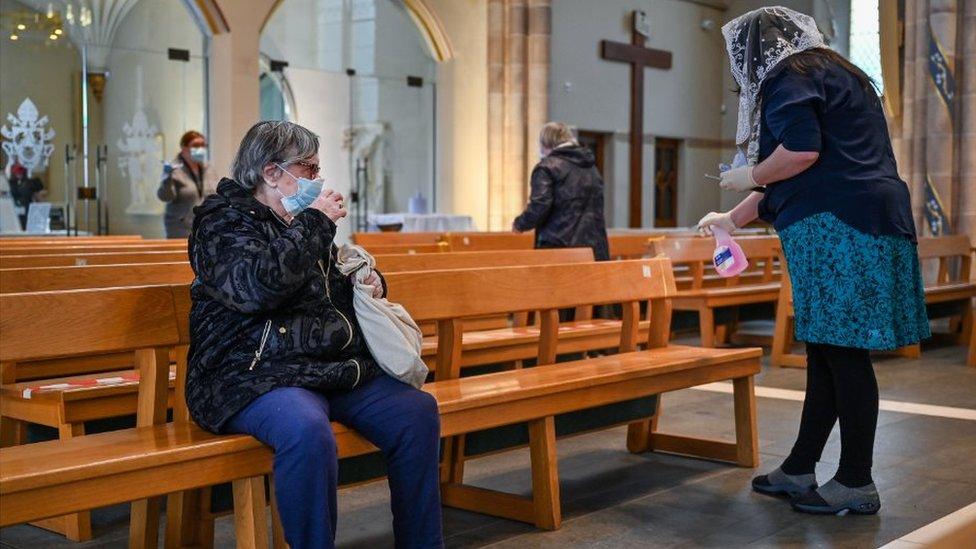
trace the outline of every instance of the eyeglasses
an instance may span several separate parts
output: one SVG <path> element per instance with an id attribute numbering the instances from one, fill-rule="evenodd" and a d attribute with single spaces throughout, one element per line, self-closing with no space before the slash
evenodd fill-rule
<path id="1" fill-rule="evenodd" d="M 309 174 L 309 178 L 314 178 L 318 176 L 320 172 L 321 168 L 319 164 L 309 162 L 301 161 L 294 161 L 289 164 L 297 165 L 301 166 L 307 169 Z"/>

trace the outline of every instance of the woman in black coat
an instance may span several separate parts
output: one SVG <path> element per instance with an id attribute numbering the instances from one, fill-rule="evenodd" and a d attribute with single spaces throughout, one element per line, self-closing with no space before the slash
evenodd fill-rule
<path id="1" fill-rule="evenodd" d="M 604 212 L 604 183 L 596 166 L 593 153 L 575 140 L 571 131 L 565 124 L 558 122 L 548 122 L 540 132 L 540 149 L 541 159 L 531 174 L 531 197 L 523 213 L 514 220 L 513 231 L 523 232 L 535 229 L 536 248 L 591 247 L 597 261 L 610 259 Z"/>
<path id="2" fill-rule="evenodd" d="M 338 421 L 362 434 L 382 451 L 387 462 L 397 546 L 406 547 L 440 547 L 442 543 L 438 476 L 439 417 L 435 400 L 428 394 L 385 375 L 370 354 L 354 313 L 352 281 L 338 272 L 333 242 L 337 222 L 346 215 L 341 194 L 323 187 L 319 174 L 318 138 L 307 129 L 287 122 L 265 121 L 252 127 L 242 141 L 233 168 L 234 179 L 222 179 L 213 195 L 196 210 L 189 246 L 190 261 L 196 276 L 191 288 L 192 305 L 187 400 L 193 418 L 208 431 L 251 434 L 273 448 L 275 492 L 287 541 L 292 548 L 333 547 L 336 522 L 337 454 L 330 421 Z M 385 292 L 380 275 L 370 275 L 378 296 Z"/>

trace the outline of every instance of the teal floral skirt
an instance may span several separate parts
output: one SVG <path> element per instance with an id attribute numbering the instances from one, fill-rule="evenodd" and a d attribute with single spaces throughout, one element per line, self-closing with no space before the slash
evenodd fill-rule
<path id="1" fill-rule="evenodd" d="M 922 277 L 915 243 L 902 237 L 885 235 L 876 236 L 860 232 L 829 213 L 820 213 L 796 222 L 779 233 L 792 282 L 795 317 L 795 338 L 800 341 L 874 350 L 888 350 L 916 343 L 931 335 L 926 311 Z"/>

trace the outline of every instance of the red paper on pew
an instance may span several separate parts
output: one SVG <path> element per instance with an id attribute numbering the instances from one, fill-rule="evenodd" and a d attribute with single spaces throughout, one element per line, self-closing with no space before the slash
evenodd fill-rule
<path id="1" fill-rule="evenodd" d="M 29 400 L 33 394 L 38 393 L 60 391 L 68 391 L 93 387 L 118 385 L 127 383 L 138 382 L 140 376 L 135 372 L 127 372 L 116 376 L 110 376 L 95 378 L 88 378 L 74 379 L 69 382 L 30 386 L 22 390 L 22 397 Z M 169 376 L 169 380 L 175 380 L 175 371 L 170 371 Z"/>

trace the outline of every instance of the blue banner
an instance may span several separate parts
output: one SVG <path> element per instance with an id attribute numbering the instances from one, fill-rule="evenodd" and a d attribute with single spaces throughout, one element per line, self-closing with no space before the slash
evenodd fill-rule
<path id="1" fill-rule="evenodd" d="M 929 28 L 929 71 L 933 82 L 949 112 L 950 124 L 952 120 L 953 107 L 955 92 L 955 85 L 954 76 L 951 71 L 947 60 L 939 44 L 934 35 L 930 21 Z"/>
<path id="2" fill-rule="evenodd" d="M 930 178 L 926 177 L 924 210 L 926 218 L 932 236 L 941 236 L 950 233 L 949 221 L 946 217 L 941 199 Z"/>

